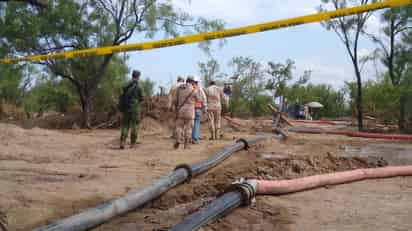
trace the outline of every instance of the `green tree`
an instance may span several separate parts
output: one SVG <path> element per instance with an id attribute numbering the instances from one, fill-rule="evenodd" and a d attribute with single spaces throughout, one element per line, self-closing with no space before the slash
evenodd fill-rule
<path id="1" fill-rule="evenodd" d="M 48 4 L 48 0 L 0 0 L 1 3 L 1 1 L 6 2 L 13 2 L 11 1 L 18 2 L 26 2 L 24 3 L 30 4 L 34 6 L 41 7 L 47 7 Z"/>
<path id="2" fill-rule="evenodd" d="M 273 93 L 273 97 L 274 99 L 279 97 L 280 99 L 281 108 L 283 108 L 285 102 L 284 101 L 284 97 L 287 84 L 292 78 L 292 72 L 295 67 L 295 62 L 289 59 L 287 60 L 286 60 L 285 64 L 280 63 L 268 62 L 268 68 L 266 71 L 268 75 L 269 73 L 269 79 L 266 84 L 266 89 L 271 90 Z"/>
<path id="3" fill-rule="evenodd" d="M 185 32 L 192 31 L 202 31 L 222 28 L 223 24 L 219 21 L 209 21 L 202 18 L 193 18 L 189 14 L 176 9 L 171 0 L 162 1 L 150 0 L 121 0 L 117 1 L 99 0 L 80 1 L 68 0 L 57 0 L 50 3 L 47 11 L 35 9 L 29 6 L 24 6 L 16 3 L 7 5 L 5 19 L 1 21 L 0 34 L 2 38 L 0 46 L 7 46 L 9 54 L 26 56 L 54 52 L 59 52 L 74 49 L 80 49 L 123 44 L 135 34 L 153 38 L 157 32 L 167 35 L 178 36 L 181 28 L 185 28 Z M 41 61 L 36 63 L 44 66 L 58 77 L 66 79 L 72 83 L 76 90 L 82 107 L 84 122 L 84 126 L 90 127 L 90 116 L 98 90 L 98 86 L 115 55 L 108 54 L 103 56 L 79 57 L 67 60 L 51 60 Z"/>
<path id="4" fill-rule="evenodd" d="M 3 102 L 12 104 L 17 105 L 21 103 L 21 99 L 23 95 L 23 88 L 21 84 L 23 81 L 24 77 L 22 69 L 18 67 L 0 64 L 0 71 L 1 75 L 0 82 L 0 103 Z"/>
<path id="5" fill-rule="evenodd" d="M 220 79 L 223 78 L 224 74 L 220 72 L 220 66 L 217 60 L 213 58 L 212 58 L 205 62 L 199 62 L 198 65 L 200 74 L 203 79 L 204 83 L 204 87 L 208 87 L 211 80 L 215 81 Z"/>
<path id="6" fill-rule="evenodd" d="M 230 61 L 229 66 L 233 68 L 232 81 L 232 94 L 229 111 L 233 114 L 241 114 L 250 113 L 254 116 L 257 116 L 263 114 L 265 110 L 264 109 L 268 103 L 272 101 L 271 97 L 263 94 L 265 85 L 264 79 L 264 67 L 260 63 L 253 60 L 252 58 L 248 57 L 238 56 L 240 57 L 235 57 Z"/>
<path id="7" fill-rule="evenodd" d="M 398 123 L 401 130 L 405 130 L 406 122 L 406 105 L 408 98 L 407 94 L 409 86 L 405 83 L 404 78 L 406 78 L 408 70 L 412 62 L 411 53 L 408 47 L 408 33 L 412 28 L 411 24 L 412 20 L 412 6 L 406 6 L 404 7 L 394 8 L 387 10 L 382 14 L 381 19 L 383 25 L 381 34 L 368 34 L 378 46 L 377 50 L 382 62 L 388 70 L 389 77 L 392 84 L 399 92 L 399 119 Z"/>
<path id="8" fill-rule="evenodd" d="M 114 114 L 117 109 L 118 98 L 121 93 L 123 86 L 127 80 L 127 75 L 129 70 L 124 61 L 116 56 L 112 60 L 100 83 L 98 85 L 96 93 L 96 99 L 93 106 L 96 112 L 108 112 Z"/>
<path id="9" fill-rule="evenodd" d="M 286 91 L 285 96 L 288 101 L 292 103 L 305 104 L 313 101 L 320 102 L 324 107 L 319 110 L 319 116 L 326 117 L 334 117 L 334 118 L 347 115 L 347 105 L 345 101 L 345 92 L 342 90 L 336 90 L 329 85 L 321 84 L 317 85 L 313 84 L 304 85 L 302 84 L 296 83 L 292 85 L 287 87 Z"/>
<path id="10" fill-rule="evenodd" d="M 337 35 L 341 41 L 344 45 L 353 65 L 356 78 L 357 88 L 357 94 L 356 101 L 357 109 L 358 129 L 361 130 L 363 129 L 363 119 L 362 88 L 362 84 L 361 65 L 358 52 L 360 38 L 366 26 L 366 23 L 372 14 L 372 10 L 371 12 L 362 13 L 352 16 L 341 17 L 321 23 L 328 30 L 333 30 Z M 365 5 L 371 2 L 376 2 L 376 0 L 322 0 L 322 4 L 320 7 L 320 11 L 325 11 L 329 7 L 336 9 L 348 8 L 353 5 Z"/>
<path id="11" fill-rule="evenodd" d="M 406 99 L 403 106 L 404 119 L 405 127 L 404 131 L 411 133 L 412 133 L 412 83 L 412 68 L 409 68 L 405 75 L 405 76 L 402 81 L 402 86 L 403 84 L 404 88 L 402 92 L 402 96 L 404 96 L 407 100 Z"/>
<path id="12" fill-rule="evenodd" d="M 145 79 L 140 81 L 140 84 L 143 91 L 144 96 L 146 97 L 150 97 L 154 95 L 154 92 L 155 82 L 150 79 L 151 78 L 147 78 Z"/>
<path id="13" fill-rule="evenodd" d="M 23 103 L 24 109 L 29 118 L 30 116 L 35 113 L 40 117 L 43 113 L 51 110 L 63 113 L 67 112 L 68 107 L 74 104 L 76 100 L 70 85 L 67 80 L 50 79 L 47 75 L 39 78 L 35 84 L 26 94 L 24 98 Z"/>
<path id="14" fill-rule="evenodd" d="M 376 118 L 381 120 L 386 123 L 392 123 L 396 121 L 399 117 L 399 91 L 391 83 L 389 75 L 384 75 L 386 76 L 380 77 L 376 80 L 370 80 L 363 83 L 364 97 L 364 104 L 363 106 L 367 115 L 372 116 Z M 346 90 L 349 94 L 350 100 L 353 101 L 356 96 L 355 92 L 356 90 L 356 84 L 352 82 L 353 83 L 346 83 Z M 352 106 L 352 111 L 356 108 Z"/>

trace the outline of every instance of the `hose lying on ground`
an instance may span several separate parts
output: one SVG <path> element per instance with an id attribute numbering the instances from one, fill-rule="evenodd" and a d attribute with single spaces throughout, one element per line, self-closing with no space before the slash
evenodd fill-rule
<path id="1" fill-rule="evenodd" d="M 334 185 L 369 179 L 386 178 L 400 176 L 412 176 L 412 166 L 398 166 L 396 167 L 387 167 L 377 168 L 361 169 L 318 175 L 289 180 L 270 181 L 262 180 L 258 180 L 257 182 L 256 195 L 278 195 L 302 191 L 329 185 Z"/>
<path id="2" fill-rule="evenodd" d="M 388 134 L 372 133 L 362 132 L 338 130 L 330 130 L 310 129 L 298 129 L 292 128 L 287 131 L 299 133 L 318 134 L 325 134 L 340 135 L 344 135 L 352 137 L 369 138 L 380 139 L 401 140 L 412 140 L 412 135 L 404 134 Z"/>
<path id="3" fill-rule="evenodd" d="M 190 180 L 192 177 L 200 174 L 215 166 L 227 158 L 232 154 L 238 151 L 246 149 L 261 141 L 271 139 L 271 137 L 261 136 L 249 140 L 241 139 L 234 144 L 226 147 L 205 161 L 191 165 L 192 166 L 186 164 L 178 165 L 174 171 L 168 175 L 161 178 L 151 185 L 141 190 L 131 192 L 122 197 L 110 201 L 102 204 L 94 208 L 89 209 L 76 215 L 57 221 L 47 226 L 35 229 L 34 231 L 84 231 L 103 223 L 116 216 L 124 214 L 137 208 L 158 197 L 165 192 L 177 185 Z"/>
<path id="4" fill-rule="evenodd" d="M 289 120 L 290 122 L 299 123 L 315 124 L 332 125 L 337 125 L 337 123 L 333 121 L 327 120 L 300 120 L 294 119 L 296 120 Z"/>
<path id="5" fill-rule="evenodd" d="M 172 231 L 191 231 L 198 230 L 201 226 L 210 222 L 226 214 L 241 205 L 249 205 L 256 195 L 279 195 L 307 190 L 330 185 L 343 184 L 368 179 L 386 178 L 400 176 L 412 176 L 412 165 L 408 166 L 390 167 L 362 169 L 340 172 L 321 175 L 317 175 L 289 180 L 270 181 L 260 180 L 249 180 L 234 183 L 228 193 L 223 194 L 223 195 L 195 213 L 188 216 L 180 223 L 169 229 Z"/>

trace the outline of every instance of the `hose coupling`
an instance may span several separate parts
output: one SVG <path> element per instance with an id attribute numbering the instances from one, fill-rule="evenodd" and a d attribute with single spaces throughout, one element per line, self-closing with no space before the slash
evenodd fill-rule
<path id="1" fill-rule="evenodd" d="M 243 206 L 247 206 L 253 203 L 255 198 L 257 185 L 257 181 L 255 180 L 246 180 L 242 178 L 241 179 L 232 183 L 229 187 L 227 191 L 237 191 L 241 193 L 242 197 L 242 204 Z"/>
<path id="2" fill-rule="evenodd" d="M 244 150 L 248 150 L 250 148 L 249 144 L 247 140 L 243 138 L 241 138 L 237 140 L 236 143 L 243 143 L 244 145 Z"/>
<path id="3" fill-rule="evenodd" d="M 176 166 L 174 170 L 183 169 L 187 171 L 188 175 L 189 176 L 185 179 L 184 183 L 189 183 L 193 177 L 193 171 L 190 165 L 186 164 L 180 164 Z"/>

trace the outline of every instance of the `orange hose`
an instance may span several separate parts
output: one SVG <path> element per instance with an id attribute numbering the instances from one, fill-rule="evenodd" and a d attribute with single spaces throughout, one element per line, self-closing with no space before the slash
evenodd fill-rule
<path id="1" fill-rule="evenodd" d="M 316 124 L 321 124 L 332 125 L 336 125 L 336 123 L 332 121 L 326 120 L 291 120 L 289 121 L 299 123 Z"/>
<path id="2" fill-rule="evenodd" d="M 334 185 L 348 183 L 367 179 L 386 178 L 400 176 L 412 176 L 412 165 L 407 166 L 387 167 L 380 168 L 360 169 L 348 171 L 305 177 L 297 179 L 273 181 L 258 180 L 257 183 L 256 195 L 278 195 L 302 191 L 329 185 Z"/>

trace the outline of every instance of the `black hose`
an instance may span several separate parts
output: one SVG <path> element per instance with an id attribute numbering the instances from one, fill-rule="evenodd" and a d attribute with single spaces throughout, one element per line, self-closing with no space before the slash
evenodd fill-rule
<path id="1" fill-rule="evenodd" d="M 227 147 L 217 153 L 205 161 L 191 165 L 191 166 L 184 164 L 179 166 L 170 174 L 158 180 L 153 184 L 142 190 L 131 192 L 124 196 L 102 204 L 94 208 L 89 209 L 76 215 L 60 220 L 44 227 L 37 228 L 33 231 L 84 231 L 110 220 L 112 218 L 126 213 L 137 208 L 158 197 L 163 193 L 176 186 L 188 180 L 193 176 L 200 174 L 215 166 L 227 158 L 233 153 L 254 145 L 258 142 L 268 139 L 268 137 L 258 137 L 248 140 L 243 140 Z"/>
<path id="2" fill-rule="evenodd" d="M 264 136 L 260 136 L 252 139 L 247 140 L 243 139 L 239 139 L 235 144 L 228 146 L 219 151 L 214 155 L 208 159 L 199 163 L 198 163 L 191 165 L 192 172 L 194 176 L 198 175 L 217 165 L 229 157 L 233 153 L 241 150 L 246 149 L 250 146 L 254 146 L 257 143 L 265 140 L 270 139 L 270 137 Z"/>
<path id="3" fill-rule="evenodd" d="M 193 175 L 198 175 L 217 165 L 228 157 L 233 153 L 241 150 L 245 147 L 243 143 L 236 143 L 236 144 L 226 147 L 219 151 L 208 159 L 204 161 L 191 165 L 191 170 L 192 168 Z"/>
<path id="4" fill-rule="evenodd" d="M 183 182 L 188 176 L 186 169 L 178 169 L 168 175 L 162 178 L 155 182 L 155 183 L 140 191 L 133 191 L 122 197 L 104 203 L 94 208 L 89 209 L 76 215 L 63 219 L 46 226 L 35 229 L 34 231 L 74 231 L 87 230 L 100 224 L 101 224 L 114 217 L 128 212 L 135 209 L 156 198 L 171 188 Z"/>
<path id="5" fill-rule="evenodd" d="M 235 182 L 229 189 L 230 191 L 226 193 L 195 213 L 187 217 L 180 223 L 171 228 L 170 231 L 193 231 L 198 230 L 202 226 L 223 216 L 227 214 L 234 209 L 242 205 L 249 205 L 255 197 L 257 183 L 254 179 L 249 181 L 245 181 Z"/>
<path id="6" fill-rule="evenodd" d="M 242 195 L 239 191 L 234 191 L 225 194 L 197 212 L 184 219 L 181 223 L 171 228 L 170 231 L 189 231 L 198 230 L 201 226 L 206 224 L 226 214 L 232 210 L 236 208 L 242 204 Z"/>

